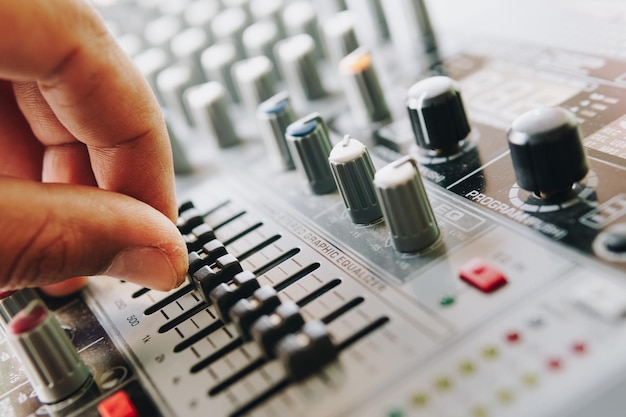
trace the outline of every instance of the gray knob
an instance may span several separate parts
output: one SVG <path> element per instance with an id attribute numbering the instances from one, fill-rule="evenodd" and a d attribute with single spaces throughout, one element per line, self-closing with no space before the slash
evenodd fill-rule
<path id="1" fill-rule="evenodd" d="M 339 67 L 342 77 L 347 100 L 355 119 L 355 122 L 362 125 L 389 120 L 391 116 L 372 61 L 371 53 L 366 48 L 358 48 L 349 54 L 341 60 Z"/>
<path id="2" fill-rule="evenodd" d="M 271 21 L 259 21 L 247 27 L 243 33 L 243 43 L 248 57 L 252 57 L 262 55 L 268 57 L 272 61 L 274 68 L 274 73 L 276 80 L 281 79 L 277 69 L 277 62 L 274 55 L 274 47 L 280 38 L 279 30 L 275 23 Z"/>
<path id="3" fill-rule="evenodd" d="M 177 128 L 178 126 L 170 120 L 169 115 L 165 110 L 163 114 L 165 120 L 172 151 L 173 160 L 175 173 L 183 175 L 189 174 L 193 171 L 193 167 L 188 158 L 185 147 L 182 142 Z"/>
<path id="4" fill-rule="evenodd" d="M 353 14 L 355 18 L 355 28 L 357 36 L 361 44 L 369 48 L 373 48 L 381 44 L 389 38 L 389 31 L 388 26 L 383 14 L 382 7 L 383 0 L 345 0 L 348 8 Z"/>
<path id="5" fill-rule="evenodd" d="M 0 291 L 0 324 L 6 324 L 18 313 L 27 306 L 30 302 L 39 298 L 39 294 L 33 289 L 28 288 L 17 291 Z"/>
<path id="6" fill-rule="evenodd" d="M 276 46 L 276 56 L 280 64 L 283 76 L 291 93 L 302 101 L 319 99 L 326 95 L 317 66 L 317 61 L 315 55 L 315 43 L 313 38 L 307 34 L 302 34 L 280 41 Z"/>
<path id="7" fill-rule="evenodd" d="M 336 182 L 352 221 L 358 224 L 369 224 L 381 218 L 382 214 L 373 184 L 375 169 L 367 149 L 362 143 L 346 134 L 343 140 L 332 149 L 329 158 L 329 162 Z"/>
<path id="8" fill-rule="evenodd" d="M 223 10 L 211 20 L 211 31 L 215 40 L 222 42 L 229 42 L 236 46 L 237 54 L 240 60 L 244 58 L 245 54 L 242 37 L 243 32 L 248 24 L 248 16 L 245 10 L 240 7 L 230 7 Z"/>
<path id="9" fill-rule="evenodd" d="M 200 79 L 196 78 L 192 66 L 181 63 L 168 67 L 159 73 L 156 80 L 159 93 L 166 107 L 173 113 L 183 118 L 189 125 L 193 125 L 193 121 L 184 101 L 183 92 L 194 85 L 204 82 Z"/>
<path id="10" fill-rule="evenodd" d="M 424 249 L 435 243 L 440 234 L 432 209 L 423 185 L 416 161 L 408 156 L 389 164 L 376 172 L 374 182 L 385 219 L 390 230 L 393 245 L 399 252 L 416 252 Z"/>
<path id="11" fill-rule="evenodd" d="M 205 30 L 196 27 L 192 27 L 176 35 L 171 42 L 171 48 L 173 55 L 177 58 L 178 62 L 187 64 L 193 69 L 193 78 L 201 82 L 205 80 L 204 74 L 200 62 L 201 53 L 210 46 L 210 42 Z"/>
<path id="12" fill-rule="evenodd" d="M 226 148 L 239 144 L 240 140 L 236 134 L 228 110 L 228 104 L 225 90 L 219 82 L 213 81 L 192 87 L 186 91 L 185 96 L 186 102 L 196 126 L 208 137 L 214 138 L 220 148 Z"/>
<path id="13" fill-rule="evenodd" d="M 334 15 L 326 20 L 323 26 L 323 31 L 326 50 L 330 64 L 336 67 L 344 57 L 359 47 L 354 28 L 353 16 L 350 11 L 344 11 Z"/>
<path id="14" fill-rule="evenodd" d="M 211 0 L 196 0 L 185 7 L 184 16 L 185 21 L 191 26 L 203 28 L 209 28 L 211 20 L 220 12 L 220 6 L 218 2 Z"/>
<path id="15" fill-rule="evenodd" d="M 515 119 L 508 133 L 508 141 L 517 182 L 520 187 L 546 199 L 569 194 L 574 183 L 584 178 L 589 170 L 589 166 L 582 140 L 579 124 L 575 115 L 566 109 L 556 107 L 535 109 L 523 114 Z"/>
<path id="16" fill-rule="evenodd" d="M 167 52 L 171 57 L 170 43 L 173 37 L 183 29 L 183 25 L 180 18 L 172 15 L 164 15 L 148 23 L 145 28 L 144 33 L 144 37 L 150 45 L 161 48 Z"/>
<path id="17" fill-rule="evenodd" d="M 441 76 L 435 76 L 418 82 L 411 87 L 408 92 L 407 106 L 412 127 L 418 146 L 423 149 L 439 154 L 452 154 L 458 151 L 460 143 L 466 139 L 471 129 L 467 118 L 458 84 L 449 77 Z"/>
<path id="18" fill-rule="evenodd" d="M 272 21 L 277 26 L 279 33 L 279 38 L 285 37 L 285 30 L 281 16 L 281 13 L 285 5 L 286 0 L 251 0 L 249 5 L 251 14 L 254 21 Z"/>
<path id="19" fill-rule="evenodd" d="M 164 102 L 161 96 L 157 84 L 157 75 L 170 64 L 170 59 L 166 51 L 161 48 L 156 48 L 151 48 L 137 54 L 133 59 L 133 61 L 139 70 L 147 80 L 162 106 Z"/>
<path id="20" fill-rule="evenodd" d="M 275 81 L 273 71 L 273 65 L 269 58 L 262 56 L 258 56 L 237 62 L 232 68 L 233 76 L 242 103 L 250 114 L 255 115 L 258 105 L 275 94 Z"/>
<path id="21" fill-rule="evenodd" d="M 285 170 L 293 170 L 295 167 L 285 136 L 285 132 L 288 126 L 296 120 L 297 118 L 291 106 L 288 93 L 282 92 L 270 98 L 259 105 L 257 113 L 261 135 L 272 158 Z"/>
<path id="22" fill-rule="evenodd" d="M 287 36 L 293 36 L 305 33 L 310 35 L 315 41 L 315 45 L 321 45 L 322 43 L 317 16 L 316 12 L 312 3 L 308 0 L 296 0 L 288 4 L 284 9 L 282 13 L 282 19 Z M 322 48 L 316 48 L 317 58 L 323 58 L 323 53 Z"/>
<path id="23" fill-rule="evenodd" d="M 34 300 L 25 308 L 18 313 L 7 325 L 7 338 L 23 365 L 33 387 L 40 401 L 46 404 L 53 404 L 64 400 L 76 393 L 91 380 L 91 375 L 62 328 L 45 306 L 41 300 Z"/>
<path id="24" fill-rule="evenodd" d="M 231 72 L 232 67 L 238 60 L 236 48 L 233 43 L 225 42 L 221 42 L 213 45 L 205 50 L 201 55 L 201 64 L 207 80 L 220 82 L 228 91 L 233 102 L 238 104 L 239 98 Z"/>
<path id="25" fill-rule="evenodd" d="M 399 61 L 409 61 L 405 57 L 418 57 L 422 54 L 435 51 L 437 46 L 435 34 L 431 24 L 428 12 L 425 4 L 423 0 L 383 0 L 381 3 L 392 41 L 397 51 L 403 59 Z"/>
<path id="26" fill-rule="evenodd" d="M 286 138 L 289 144 L 291 153 L 295 160 L 296 165 L 306 176 L 310 187 L 313 193 L 318 194 L 326 194 L 336 190 L 336 185 L 328 162 L 328 158 L 332 147 L 329 137 L 326 125 L 322 117 L 316 112 L 289 125 L 286 130 Z"/>

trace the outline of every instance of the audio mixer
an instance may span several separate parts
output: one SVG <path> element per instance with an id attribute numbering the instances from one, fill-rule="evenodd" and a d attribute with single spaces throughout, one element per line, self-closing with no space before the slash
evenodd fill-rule
<path id="1" fill-rule="evenodd" d="M 243 416 L 614 417 L 626 415 L 626 166 L 626 10 L 620 0 L 579 1 L 309 0 L 102 0 L 95 3 L 112 32 L 149 81 L 162 106 L 172 140 L 180 205 L 178 227 L 190 250 L 187 283 L 167 294 L 110 278 L 94 277 L 80 295 L 49 300 L 34 289 L 0 294 L 0 416 L 47 416 Z"/>

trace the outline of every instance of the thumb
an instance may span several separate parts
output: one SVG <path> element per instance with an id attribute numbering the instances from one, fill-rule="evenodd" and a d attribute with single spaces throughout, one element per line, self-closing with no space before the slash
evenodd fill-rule
<path id="1" fill-rule="evenodd" d="M 0 219 L 0 288 L 13 289 L 51 284 L 72 277 L 87 275 L 106 275 L 128 280 L 147 287 L 159 290 L 169 290 L 181 284 L 185 277 L 188 262 L 185 244 L 175 225 L 160 212 L 148 205 L 125 195 L 86 186 L 61 184 L 46 184 L 18 179 L 0 177 L 0 210 L 3 214 Z"/>

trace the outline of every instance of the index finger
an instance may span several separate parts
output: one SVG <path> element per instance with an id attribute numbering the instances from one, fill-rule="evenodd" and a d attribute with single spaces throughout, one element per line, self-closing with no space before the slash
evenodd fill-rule
<path id="1" fill-rule="evenodd" d="M 45 99 L 60 122 L 80 141 L 87 145 L 93 171 L 98 184 L 102 188 L 127 194 L 151 205 L 173 219 L 176 215 L 173 167 L 170 145 L 160 109 L 147 83 L 115 41 L 96 12 L 87 2 L 79 0 L 32 0 L 25 2 L 10 0 L 0 0 L 0 78 L 15 80 L 35 80 Z"/>

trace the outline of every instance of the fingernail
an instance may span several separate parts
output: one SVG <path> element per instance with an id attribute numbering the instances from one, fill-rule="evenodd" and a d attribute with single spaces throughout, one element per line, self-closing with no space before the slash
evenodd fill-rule
<path id="1" fill-rule="evenodd" d="M 113 277 L 130 281 L 143 286 L 154 289 L 167 291 L 175 287 L 179 284 L 176 272 L 165 252 L 157 248 L 147 247 L 136 247 L 124 250 L 117 254 L 110 265 L 102 275 Z"/>

